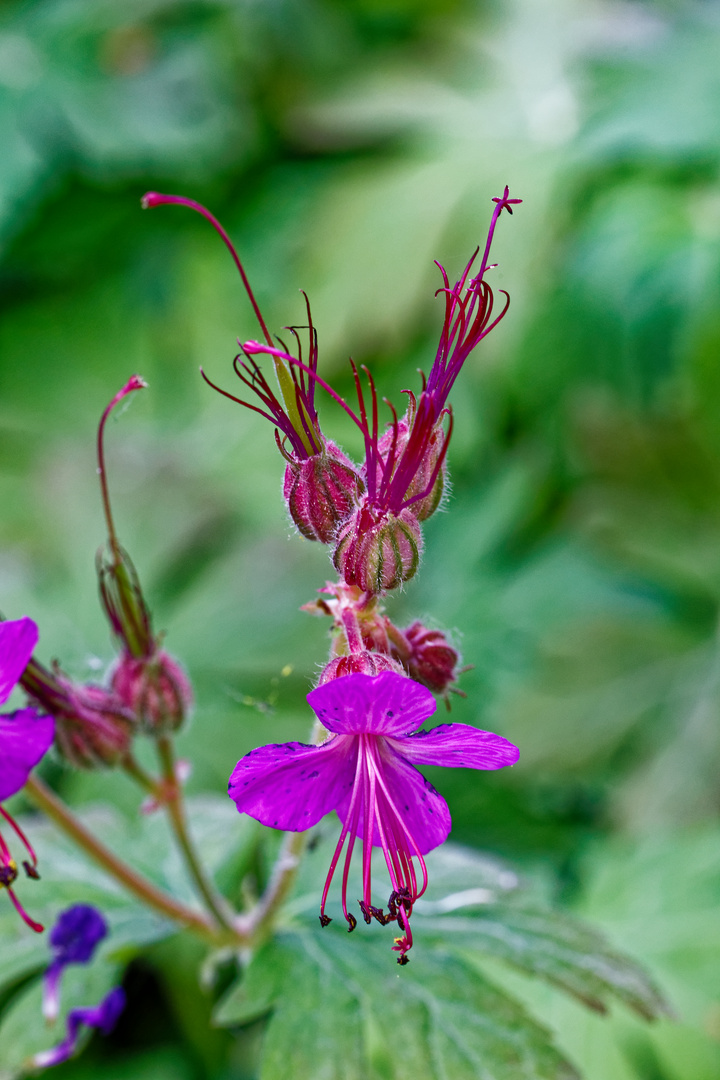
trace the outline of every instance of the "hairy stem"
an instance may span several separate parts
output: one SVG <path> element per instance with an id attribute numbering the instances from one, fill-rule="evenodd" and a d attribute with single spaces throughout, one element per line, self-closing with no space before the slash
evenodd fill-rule
<path id="1" fill-rule="evenodd" d="M 176 775 L 174 747 L 169 736 L 160 736 L 157 740 L 157 747 L 163 774 L 164 803 L 175 837 L 195 886 L 217 924 L 226 931 L 234 932 L 232 917 L 223 898 L 218 893 L 207 874 L 196 851 L 188 829 L 182 789 Z"/>
<path id="2" fill-rule="evenodd" d="M 219 936 L 214 928 L 204 915 L 189 908 L 164 892 L 117 856 L 108 848 L 79 820 L 68 806 L 38 777 L 30 776 L 25 786 L 25 791 L 32 801 L 67 835 L 97 863 L 145 905 L 189 929 L 207 941 L 217 943 Z"/>

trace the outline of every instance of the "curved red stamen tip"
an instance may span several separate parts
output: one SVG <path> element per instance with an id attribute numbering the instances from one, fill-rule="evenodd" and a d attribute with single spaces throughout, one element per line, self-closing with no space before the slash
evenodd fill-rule
<path id="1" fill-rule="evenodd" d="M 15 909 L 28 927 L 36 933 L 40 933 L 44 932 L 44 926 L 30 917 L 21 904 L 11 887 L 7 887 L 7 892 Z"/>
<path id="2" fill-rule="evenodd" d="M 169 196 L 165 196 L 156 192 L 147 192 L 141 199 L 141 208 L 146 209 L 171 201 L 173 197 Z"/>

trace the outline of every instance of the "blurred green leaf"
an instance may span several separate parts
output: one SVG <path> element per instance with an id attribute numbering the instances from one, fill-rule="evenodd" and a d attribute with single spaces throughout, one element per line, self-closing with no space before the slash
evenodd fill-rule
<path id="1" fill-rule="evenodd" d="M 65 1038 L 67 1016 L 71 1009 L 97 1006 L 110 989 L 120 981 L 121 967 L 97 955 L 90 965 L 71 965 L 64 971 L 61 989 L 61 1006 L 58 1020 L 52 1025 L 48 1025 L 42 1016 L 42 981 L 38 979 L 22 989 L 12 998 L 0 1016 L 0 1045 L 3 1049 L 0 1065 L 0 1080 L 12 1080 L 25 1073 L 31 1058 L 37 1053 L 51 1048 Z"/>
<path id="2" fill-rule="evenodd" d="M 322 936 L 320 931 L 284 935 L 255 957 L 242 983 L 220 1003 L 215 1021 L 232 1027 L 273 1009 L 265 1037 L 260 1080 L 279 1080 L 287 1075 L 288 1060 L 293 1060 L 293 1076 L 315 1080 L 433 1080 L 440 1075 L 451 1075 L 458 1080 L 474 1080 L 480 1070 L 490 1080 L 512 1080 L 521 1074 L 531 1080 L 573 1080 L 578 1074 L 551 1046 L 546 1034 L 515 1002 L 490 984 L 476 970 L 448 952 L 427 949 L 399 972 L 386 948 L 371 940 L 349 941 L 346 934 L 332 926 Z"/>

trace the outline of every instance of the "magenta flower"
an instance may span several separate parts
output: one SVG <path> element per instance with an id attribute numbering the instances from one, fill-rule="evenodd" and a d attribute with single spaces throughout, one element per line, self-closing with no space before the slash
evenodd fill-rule
<path id="1" fill-rule="evenodd" d="M 429 730 L 416 730 L 436 711 L 434 695 L 414 681 L 391 671 L 377 675 L 353 674 L 327 682 L 310 693 L 307 700 L 330 736 L 318 747 L 295 742 L 265 746 L 250 752 L 238 763 L 230 778 L 229 793 L 239 809 L 268 827 L 301 832 L 315 825 L 327 813 L 335 809 L 343 825 L 322 894 L 320 920 L 324 927 L 330 920 L 324 911 L 331 882 L 347 839 L 342 881 L 342 909 L 351 931 L 357 922 L 347 908 L 348 876 L 356 838 L 363 840 L 361 913 L 368 925 L 373 917 L 383 925 L 395 920 L 402 932 L 392 948 L 398 952 L 398 963 L 404 964 L 413 941 L 409 921 L 413 905 L 428 885 L 424 855 L 446 840 L 452 824 L 447 803 L 414 766 L 425 765 L 494 769 L 514 764 L 520 754 L 515 746 L 502 737 L 462 724 L 444 724 Z M 371 862 L 372 846 L 382 847 L 391 883 L 387 914 L 372 903 Z"/>
<path id="2" fill-rule="evenodd" d="M 34 708 L 25 708 L 10 714 L 0 715 L 0 803 L 14 794 L 24 786 L 32 769 L 41 759 L 53 743 L 54 721 L 52 717 L 40 715 Z M 4 703 L 23 674 L 38 639 L 37 625 L 29 617 L 17 620 L 0 623 L 0 705 Z M 0 831 L 0 889 L 5 888 L 15 908 L 29 927 L 39 933 L 44 927 L 30 918 L 21 905 L 12 887 L 18 876 L 17 864 Z M 24 845 L 29 857 L 22 865 L 28 877 L 37 878 L 37 858 L 27 838 L 9 813 L 0 804 L 0 814 Z"/>

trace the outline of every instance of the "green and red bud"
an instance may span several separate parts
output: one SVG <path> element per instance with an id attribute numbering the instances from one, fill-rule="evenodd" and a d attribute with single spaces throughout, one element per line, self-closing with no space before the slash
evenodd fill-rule
<path id="1" fill-rule="evenodd" d="M 30 700 L 55 719 L 55 745 L 61 755 L 72 765 L 83 770 L 116 766 L 129 751 L 136 727 L 133 715 L 113 691 L 96 685 L 75 683 L 57 668 L 52 672 L 31 658 L 20 681 Z"/>
<path id="2" fill-rule="evenodd" d="M 192 686 L 180 663 L 163 650 L 159 650 L 153 656 L 137 658 L 125 653 L 118 661 L 111 675 L 111 686 L 114 693 L 135 718 L 145 733 L 155 736 L 178 730 L 187 718 L 193 703 Z"/>
<path id="3" fill-rule="evenodd" d="M 401 665 L 389 656 L 379 653 L 367 651 L 362 651 L 342 656 L 335 657 L 326 665 L 321 674 L 317 685 L 323 685 L 331 680 L 352 674 L 362 674 L 374 676 L 386 671 L 392 671 L 403 676 L 405 673 Z"/>
<path id="4" fill-rule="evenodd" d="M 358 472 L 346 456 L 332 442 L 327 442 L 322 452 L 301 460 L 294 458 L 288 461 L 283 482 L 283 492 L 289 515 L 301 534 L 306 538 L 328 544 L 333 542 L 339 528 L 351 515 L 364 491 L 364 484 Z"/>
<path id="5" fill-rule="evenodd" d="M 445 693 L 457 681 L 458 673 L 457 669 L 461 659 L 460 654 L 449 643 L 446 636 L 442 631 L 425 627 L 421 622 L 417 621 L 402 632 L 408 647 L 408 653 L 404 660 L 405 666 L 410 676 L 435 693 Z"/>
<path id="6" fill-rule="evenodd" d="M 334 565 L 347 585 L 356 586 L 366 592 L 375 594 L 396 588 L 413 577 L 418 568 L 423 546 L 420 524 L 412 511 L 403 508 L 396 515 L 389 511 L 378 511 L 365 502 L 339 530 L 333 557 Z"/>
<path id="7" fill-rule="evenodd" d="M 424 443 L 423 452 L 417 459 L 413 478 L 402 496 L 404 502 L 420 522 L 429 518 L 440 506 L 446 486 L 447 472 L 445 461 L 446 433 L 438 423 Z M 395 463 L 403 460 L 403 456 L 408 444 L 413 415 L 412 406 L 406 417 L 390 426 L 378 441 L 378 455 L 386 467 L 394 468 Z M 381 479 L 379 475 L 378 486 Z"/>

